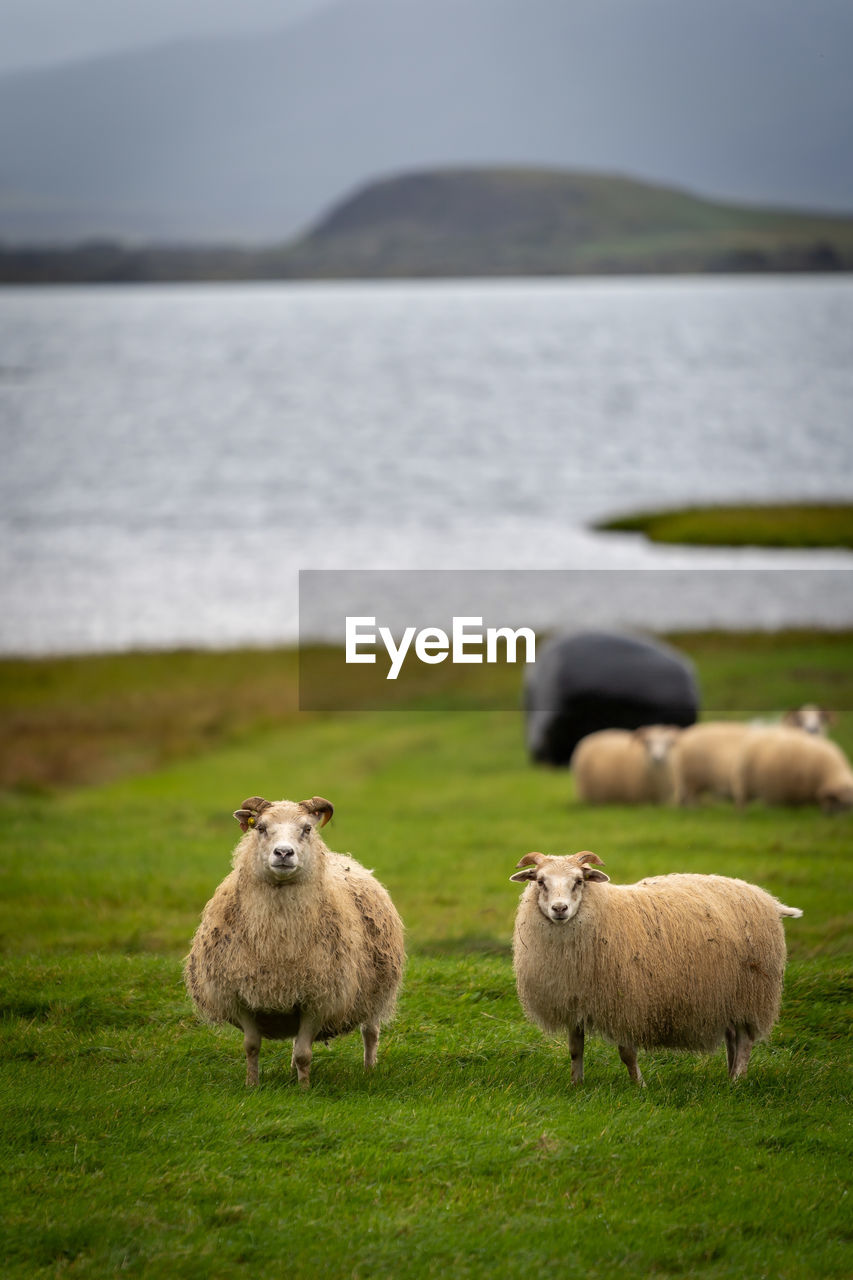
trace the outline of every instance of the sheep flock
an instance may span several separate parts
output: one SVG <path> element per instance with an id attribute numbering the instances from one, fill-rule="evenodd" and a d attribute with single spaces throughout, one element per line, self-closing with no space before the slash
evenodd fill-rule
<path id="1" fill-rule="evenodd" d="M 593 804 L 669 803 L 688 806 L 709 796 L 729 800 L 742 809 L 752 800 L 783 806 L 819 805 L 828 814 L 853 808 L 853 769 L 841 748 L 826 737 L 830 714 L 810 704 L 787 713 L 778 723 L 723 721 L 703 721 L 683 729 L 667 725 L 648 725 L 635 730 L 605 729 L 589 734 L 579 742 L 570 760 L 578 801 Z"/>
<path id="2" fill-rule="evenodd" d="M 510 879 L 525 885 L 516 916 L 512 952 L 518 995 L 524 1014 L 545 1032 L 568 1035 L 572 1083 L 582 1083 L 585 1034 L 596 1033 L 615 1043 L 632 1080 L 642 1085 L 637 1049 L 669 1048 L 708 1052 L 725 1041 L 730 1079 L 745 1074 L 754 1043 L 768 1037 L 779 1013 L 786 952 L 782 918 L 802 915 L 755 885 L 728 876 L 676 873 L 613 885 L 599 857 L 589 850 L 561 857 L 529 852 Z M 375 1067 L 381 1026 L 393 1017 L 405 965 L 404 926 L 385 887 L 351 855 L 331 851 L 319 834 L 334 813 L 332 803 L 319 796 L 297 802 L 251 796 L 233 813 L 243 832 L 234 851 L 232 868 L 204 909 L 184 967 L 186 988 L 200 1018 L 215 1024 L 232 1024 L 243 1033 L 247 1085 L 258 1084 L 261 1040 L 293 1039 L 291 1065 L 303 1087 L 309 1084 L 314 1044 L 361 1029 L 366 1071 Z M 753 800 L 780 806 L 818 805 L 829 814 L 853 809 L 853 770 L 841 749 L 826 736 L 831 716 L 809 704 L 772 722 L 703 721 L 683 729 L 665 725 L 595 731 L 579 741 L 570 761 L 578 801 L 587 804 L 695 804 L 710 795 L 743 808 Z"/>

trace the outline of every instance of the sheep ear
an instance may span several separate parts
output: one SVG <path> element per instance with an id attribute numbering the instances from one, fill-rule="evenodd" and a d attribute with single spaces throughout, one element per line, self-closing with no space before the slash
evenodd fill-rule
<path id="1" fill-rule="evenodd" d="M 299 807 L 303 809 L 308 815 L 319 817 L 318 828 L 322 828 L 331 818 L 334 812 L 334 808 L 331 802 L 324 798 L 319 796 L 314 796 L 309 800 L 301 802 Z"/>
<path id="2" fill-rule="evenodd" d="M 538 868 L 541 863 L 545 861 L 545 855 L 536 851 L 525 854 L 516 865 L 519 868 L 526 868 L 526 870 L 520 871 L 510 877 L 510 881 L 522 882 L 535 880 Z"/>
<path id="3" fill-rule="evenodd" d="M 575 855 L 575 860 L 582 869 L 585 881 L 595 881 L 608 882 L 610 877 L 603 872 L 593 869 L 604 865 L 602 860 L 594 853 L 590 851 L 583 851 Z"/>
<path id="4" fill-rule="evenodd" d="M 234 811 L 233 815 L 240 825 L 242 831 L 246 832 L 250 827 L 254 827 L 258 817 L 263 811 L 272 806 L 270 802 L 257 795 L 246 799 L 238 810 Z"/>

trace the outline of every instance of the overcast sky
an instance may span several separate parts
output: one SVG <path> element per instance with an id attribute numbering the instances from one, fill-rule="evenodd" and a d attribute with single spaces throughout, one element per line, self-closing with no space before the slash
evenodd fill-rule
<path id="1" fill-rule="evenodd" d="M 235 32 L 284 26 L 295 16 L 342 0 L 0 0 L 0 72 L 56 63 L 127 48 L 162 43 L 187 37 L 214 36 Z"/>
<path id="2" fill-rule="evenodd" d="M 441 165 L 534 165 L 619 172 L 728 200 L 816 209 L 853 210 L 851 167 L 853 0 L 419 0 L 0 0 L 0 104 L 0 238 L 66 241 L 99 234 L 144 240 L 234 239 L 271 244 L 312 226 L 334 203 L 378 176 Z M 140 55 L 79 66 L 79 59 L 130 51 Z"/>

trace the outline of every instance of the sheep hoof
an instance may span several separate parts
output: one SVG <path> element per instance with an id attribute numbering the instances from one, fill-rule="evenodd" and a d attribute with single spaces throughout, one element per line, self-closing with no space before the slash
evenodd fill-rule
<path id="1" fill-rule="evenodd" d="M 248 1088 L 257 1086 L 259 1082 L 259 1076 L 258 1055 L 256 1051 L 254 1054 L 247 1055 L 246 1086 Z"/>

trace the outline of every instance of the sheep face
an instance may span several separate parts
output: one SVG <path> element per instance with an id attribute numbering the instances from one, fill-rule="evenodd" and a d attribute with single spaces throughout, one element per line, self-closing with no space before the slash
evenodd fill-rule
<path id="1" fill-rule="evenodd" d="M 536 886 L 538 907 L 544 917 L 557 924 L 565 923 L 576 915 L 582 901 L 585 883 L 589 881 L 608 881 L 609 877 L 588 863 L 602 864 L 596 854 L 587 851 L 576 855 L 561 857 L 547 857 L 539 853 L 526 854 L 517 866 L 526 868 L 509 877 L 514 882 L 533 882 Z"/>
<path id="2" fill-rule="evenodd" d="M 798 728 L 813 735 L 826 736 L 828 726 L 833 722 L 832 714 L 816 704 L 805 704 L 797 709 L 789 711 L 782 717 L 782 723 L 791 727 Z"/>
<path id="3" fill-rule="evenodd" d="M 315 873 L 323 844 L 316 831 L 328 821 L 333 810 L 331 803 L 319 797 L 300 803 L 285 801 L 272 803 L 253 796 L 234 815 L 244 832 L 249 832 L 251 843 L 249 855 L 259 878 L 276 885 L 298 882 L 312 877 Z"/>
<path id="4" fill-rule="evenodd" d="M 665 725 L 642 726 L 635 731 L 635 735 L 645 748 L 650 762 L 656 767 L 665 766 L 681 732 L 677 727 Z"/>

